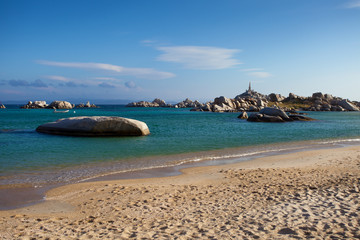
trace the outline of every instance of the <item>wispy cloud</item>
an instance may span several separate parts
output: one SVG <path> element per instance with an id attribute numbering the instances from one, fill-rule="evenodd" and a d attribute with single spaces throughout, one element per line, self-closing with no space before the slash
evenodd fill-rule
<path id="1" fill-rule="evenodd" d="M 234 58 L 234 54 L 242 51 L 238 49 L 230 49 L 214 47 L 196 46 L 173 46 L 171 47 L 159 47 L 156 49 L 165 52 L 159 56 L 156 60 L 162 61 L 179 63 L 183 64 L 185 68 L 194 69 L 207 70 L 224 69 L 233 67 L 242 63 Z"/>
<path id="2" fill-rule="evenodd" d="M 259 78 L 267 78 L 272 76 L 270 73 L 266 72 L 249 72 L 247 75 Z"/>
<path id="3" fill-rule="evenodd" d="M 105 88 L 115 88 L 115 86 L 111 84 L 105 82 L 103 82 L 97 85 L 100 87 Z"/>
<path id="4" fill-rule="evenodd" d="M 260 68 L 250 68 L 248 69 L 240 69 L 240 71 L 246 72 L 261 71 L 264 69 Z"/>
<path id="5" fill-rule="evenodd" d="M 29 87 L 42 88 L 46 88 L 49 86 L 41 80 L 40 79 L 34 80 L 36 81 L 31 82 L 24 80 L 9 80 L 8 83 L 10 86 L 17 87 Z"/>
<path id="6" fill-rule="evenodd" d="M 139 78 L 150 79 L 164 79 L 171 78 L 175 76 L 175 74 L 168 72 L 157 71 L 157 70 L 150 68 L 128 68 L 116 65 L 109 64 L 103 63 L 93 63 L 71 62 L 58 62 L 52 61 L 40 60 L 36 62 L 43 65 L 73 68 L 102 70 L 108 71 L 122 75 L 126 75 L 135 77 Z"/>
<path id="7" fill-rule="evenodd" d="M 135 83 L 136 82 L 131 81 L 127 81 L 126 83 L 125 81 L 125 86 L 128 88 L 132 89 L 137 87 Z"/>
<path id="8" fill-rule="evenodd" d="M 48 76 L 44 76 L 44 78 L 52 80 L 61 81 L 67 82 L 72 80 L 73 79 L 62 76 L 52 75 L 46 75 Z"/>
<path id="9" fill-rule="evenodd" d="M 350 1 L 343 6 L 346 8 L 360 8 L 360 0 L 354 0 Z"/>

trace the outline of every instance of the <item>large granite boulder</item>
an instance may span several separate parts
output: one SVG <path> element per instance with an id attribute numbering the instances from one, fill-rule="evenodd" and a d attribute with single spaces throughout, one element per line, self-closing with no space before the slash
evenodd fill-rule
<path id="1" fill-rule="evenodd" d="M 345 109 L 349 111 L 359 111 L 359 108 L 357 107 L 353 104 L 349 102 L 345 99 L 341 100 L 343 101 L 338 102 L 338 105 Z"/>
<path id="2" fill-rule="evenodd" d="M 271 116 L 281 117 L 284 121 L 291 121 L 291 120 L 288 116 L 283 110 L 275 108 L 266 107 L 262 109 L 261 109 L 259 113 L 264 114 Z"/>
<path id="3" fill-rule="evenodd" d="M 60 119 L 55 122 L 52 122 L 41 125 L 36 129 L 37 132 L 51 134 L 59 135 L 80 136 L 89 136 L 93 137 L 100 136 L 143 136 L 151 134 L 146 123 L 137 120 L 124 118 L 120 117 L 96 116 L 83 116 L 81 117 L 74 117 L 70 118 Z"/>
<path id="4" fill-rule="evenodd" d="M 54 101 L 47 107 L 49 108 L 64 109 L 72 109 L 73 107 L 74 106 L 70 103 L 66 101 Z"/>

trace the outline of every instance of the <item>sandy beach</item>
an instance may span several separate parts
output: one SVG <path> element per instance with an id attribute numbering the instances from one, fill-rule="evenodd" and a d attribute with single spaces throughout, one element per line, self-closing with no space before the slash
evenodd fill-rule
<path id="1" fill-rule="evenodd" d="M 184 169 L 182 175 L 162 178 L 120 180 L 97 182 L 89 182 L 63 186 L 49 191 L 43 203 L 19 209 L 0 212 L 0 239 L 178 239 L 360 239 L 360 146 L 343 148 L 316 150 L 267 157 L 234 164 Z"/>

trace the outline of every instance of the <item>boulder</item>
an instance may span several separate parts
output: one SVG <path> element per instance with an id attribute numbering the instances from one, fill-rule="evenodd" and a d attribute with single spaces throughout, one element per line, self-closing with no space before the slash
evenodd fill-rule
<path id="1" fill-rule="evenodd" d="M 1 104 L 0 105 L 0 109 L 5 109 L 6 108 L 5 105 Z"/>
<path id="2" fill-rule="evenodd" d="M 225 104 L 231 108 L 233 109 L 237 106 L 234 106 L 233 102 L 231 101 L 232 100 L 223 96 L 219 97 L 214 99 L 214 104 L 218 105 Z"/>
<path id="3" fill-rule="evenodd" d="M 283 100 L 283 97 L 279 94 L 278 94 L 273 93 L 269 94 L 269 100 L 272 102 L 279 102 Z"/>
<path id="4" fill-rule="evenodd" d="M 257 113 L 253 113 L 248 117 L 247 121 L 254 122 L 285 122 L 281 117 L 277 116 L 270 116 L 265 114 Z"/>
<path id="5" fill-rule="evenodd" d="M 288 99 L 291 100 L 297 99 L 299 97 L 293 93 L 289 93 Z"/>
<path id="6" fill-rule="evenodd" d="M 248 119 L 248 115 L 247 112 L 243 111 L 245 112 L 243 112 L 236 118 L 243 119 Z"/>
<path id="7" fill-rule="evenodd" d="M 45 102 L 47 101 L 33 101 L 35 102 L 29 101 L 27 104 L 19 108 L 30 109 L 34 109 L 45 108 L 49 105 Z"/>
<path id="8" fill-rule="evenodd" d="M 166 106 L 166 102 L 164 100 L 157 98 L 155 99 L 154 99 L 152 103 L 156 106 L 158 106 L 162 107 Z"/>
<path id="9" fill-rule="evenodd" d="M 136 120 L 119 117 L 97 116 L 84 116 L 80 117 L 74 117 L 70 118 L 60 119 L 55 122 L 52 122 L 41 125 L 36 129 L 37 132 L 51 134 L 59 135 L 78 136 L 89 136 L 93 137 L 102 136 L 140 136 L 149 135 L 150 132 L 146 123 Z"/>
<path id="10" fill-rule="evenodd" d="M 341 100 L 343 101 L 338 102 L 338 106 L 339 105 L 343 108 L 349 111 L 359 111 L 359 108 L 354 105 L 346 100 L 346 99 Z"/>
<path id="11" fill-rule="evenodd" d="M 261 114 L 265 114 L 271 116 L 281 117 L 283 120 L 287 121 L 291 121 L 291 120 L 288 116 L 283 110 L 275 108 L 266 107 L 266 108 L 261 109 L 260 112 Z"/>
<path id="12" fill-rule="evenodd" d="M 66 101 L 53 101 L 47 108 L 65 109 L 72 109 L 73 107 L 74 106 L 70 103 Z"/>
<path id="13" fill-rule="evenodd" d="M 315 92 L 317 93 L 313 93 L 312 96 L 313 99 L 323 99 L 324 97 L 324 95 L 320 92 Z"/>

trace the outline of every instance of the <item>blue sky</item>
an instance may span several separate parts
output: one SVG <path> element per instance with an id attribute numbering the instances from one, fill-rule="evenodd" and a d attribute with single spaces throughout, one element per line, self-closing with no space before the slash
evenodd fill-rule
<path id="1" fill-rule="evenodd" d="M 0 101 L 29 100 L 117 99 L 148 100 L 159 97 L 169 101 L 179 101 L 188 97 L 194 100 L 208 101 L 218 96 L 234 97 L 244 91 L 250 80 L 256 91 L 266 94 L 274 92 L 287 96 L 289 92 L 309 97 L 313 92 L 321 92 L 360 101 L 360 0 L 151 0 L 123 0 L 119 1 L 65 0 L 38 1 L 0 0 Z"/>

